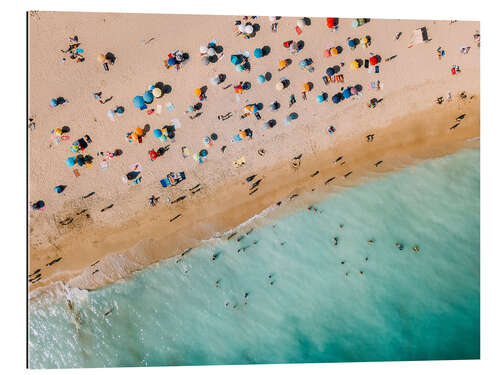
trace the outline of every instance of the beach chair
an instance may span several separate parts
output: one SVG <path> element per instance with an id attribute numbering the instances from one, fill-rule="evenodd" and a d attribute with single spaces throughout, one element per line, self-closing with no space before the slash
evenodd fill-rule
<path id="1" fill-rule="evenodd" d="M 80 175 L 79 171 L 77 171 L 79 170 L 75 168 L 74 170 L 73 168 L 73 172 L 76 177 L 79 177 Z"/>
<path id="2" fill-rule="evenodd" d="M 166 187 L 171 186 L 171 183 L 169 179 L 167 178 L 163 178 L 165 179 L 161 179 L 160 182 L 163 188 L 168 188 Z"/>
<path id="3" fill-rule="evenodd" d="M 158 104 L 156 108 L 156 114 L 159 115 L 160 115 L 162 111 L 162 107 L 161 104 Z"/>

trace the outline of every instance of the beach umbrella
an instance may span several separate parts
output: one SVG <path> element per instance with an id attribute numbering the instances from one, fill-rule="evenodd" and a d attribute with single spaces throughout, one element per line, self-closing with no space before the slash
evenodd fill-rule
<path id="1" fill-rule="evenodd" d="M 325 99 L 324 94 L 320 94 L 322 95 L 318 95 L 316 99 L 318 103 L 322 103 Z"/>
<path id="2" fill-rule="evenodd" d="M 326 19 L 326 23 L 328 28 L 330 28 L 330 29 L 334 27 L 334 18 L 330 17 L 329 17 L 327 18 Z"/>
<path id="3" fill-rule="evenodd" d="M 246 138 L 247 136 L 247 134 L 245 130 L 242 130 L 239 132 L 239 136 L 242 138 Z"/>
<path id="4" fill-rule="evenodd" d="M 326 74 L 329 76 L 333 76 L 335 72 L 333 68 L 331 67 L 329 67 L 328 69 L 327 67 Z"/>
<path id="5" fill-rule="evenodd" d="M 164 142 L 168 141 L 167 140 L 167 136 L 164 134 L 162 134 L 159 139 Z"/>
<path id="6" fill-rule="evenodd" d="M 78 144 L 73 144 L 70 146 L 70 150 L 74 153 L 78 152 L 79 150 Z"/>
<path id="7" fill-rule="evenodd" d="M 323 51 L 323 55 L 326 59 L 327 58 L 331 56 L 330 49 L 326 49 Z"/>
<path id="8" fill-rule="evenodd" d="M 269 20 L 272 22 L 275 22 L 277 19 L 277 17 L 275 16 L 269 16 Z"/>
<path id="9" fill-rule="evenodd" d="M 378 58 L 376 56 L 372 56 L 369 60 L 370 64 L 372 65 L 376 65 L 378 62 Z"/>
<path id="10" fill-rule="evenodd" d="M 202 90 L 200 88 L 196 88 L 194 91 L 195 95 L 199 97 L 200 96 L 202 95 Z"/>
<path id="11" fill-rule="evenodd" d="M 299 66 L 302 68 L 303 68 L 307 66 L 307 62 L 306 60 L 302 60 L 299 62 Z"/>
<path id="12" fill-rule="evenodd" d="M 288 65 L 287 64 L 286 60 L 280 60 L 279 62 L 279 66 L 280 68 L 284 68 Z"/>
<path id="13" fill-rule="evenodd" d="M 348 46 L 353 49 L 353 47 L 354 49 L 356 45 L 354 40 L 353 39 L 349 39 L 348 42 Z"/>
<path id="14" fill-rule="evenodd" d="M 239 25 L 238 26 L 238 31 L 242 33 L 245 33 L 245 25 L 241 24 Z"/>
<path id="15" fill-rule="evenodd" d="M 351 69 L 355 70 L 359 68 L 359 63 L 355 60 L 354 59 L 351 63 Z"/>
<path id="16" fill-rule="evenodd" d="M 143 95 L 144 102 L 149 104 L 150 103 L 154 100 L 154 97 L 151 91 L 149 90 L 147 91 L 145 91 Z"/>
<path id="17" fill-rule="evenodd" d="M 357 19 L 354 19 L 352 22 L 352 24 L 353 28 L 354 28 L 358 27 L 359 23 Z"/>
<path id="18" fill-rule="evenodd" d="M 217 53 L 216 52 L 214 48 L 209 48 L 207 53 L 208 53 L 209 56 L 213 56 Z"/>
<path id="19" fill-rule="evenodd" d="M 156 129 L 153 131 L 153 135 L 157 138 L 160 138 L 162 135 L 162 131 L 160 129 Z"/>
<path id="20" fill-rule="evenodd" d="M 330 49 L 330 54 L 333 56 L 338 54 L 338 51 L 336 47 L 334 47 Z"/>
<path id="21" fill-rule="evenodd" d="M 254 51 L 254 55 L 256 58 L 260 58 L 263 57 L 263 52 L 261 48 L 256 48 Z"/>
<path id="22" fill-rule="evenodd" d="M 256 105 L 252 105 L 252 111 L 253 113 L 257 113 L 258 111 L 258 109 Z"/>
<path id="23" fill-rule="evenodd" d="M 278 107 L 277 102 L 272 103 L 269 107 L 270 111 L 274 112 L 275 111 L 279 108 Z"/>
<path id="24" fill-rule="evenodd" d="M 363 45 L 366 47 L 368 43 L 368 39 L 365 35 L 365 37 L 363 37 L 361 41 L 362 41 Z"/>
<path id="25" fill-rule="evenodd" d="M 251 25 L 247 25 L 246 27 L 245 25 L 245 33 L 248 34 L 252 34 L 254 30 L 252 26 Z"/>
<path id="26" fill-rule="evenodd" d="M 298 44 L 295 42 L 293 42 L 290 46 L 291 52 L 297 52 L 298 48 Z"/>
<path id="27" fill-rule="evenodd" d="M 73 167 L 75 163 L 75 158 L 73 157 L 68 157 L 66 161 L 66 165 L 70 167 Z"/>
<path id="28" fill-rule="evenodd" d="M 155 160 L 158 156 L 158 154 L 153 150 L 151 151 L 150 151 L 149 155 L 152 160 Z"/>
<path id="29" fill-rule="evenodd" d="M 206 157 L 208 155 L 208 151 L 206 149 L 202 149 L 199 153 L 200 156 L 202 157 Z"/>
<path id="30" fill-rule="evenodd" d="M 332 98 L 332 102 L 336 104 L 340 102 L 341 98 L 339 94 L 335 94 L 337 95 L 333 95 Z"/>
<path id="31" fill-rule="evenodd" d="M 205 54 L 209 51 L 208 50 L 207 46 L 200 46 L 200 53 Z"/>
<path id="32" fill-rule="evenodd" d="M 281 81 L 276 84 L 276 88 L 279 92 L 280 91 L 284 89 L 284 83 Z"/>
<path id="33" fill-rule="evenodd" d="M 295 120 L 298 116 L 297 114 L 293 112 L 294 113 L 292 113 L 288 116 L 291 120 Z"/>
<path id="34" fill-rule="evenodd" d="M 57 136 L 61 136 L 62 134 L 62 129 L 60 128 L 56 128 L 54 131 L 54 132 Z"/>
<path id="35" fill-rule="evenodd" d="M 243 72 L 245 69 L 243 64 L 238 65 L 236 67 L 236 71 L 239 72 Z"/>
<path id="36" fill-rule="evenodd" d="M 210 138 L 214 141 L 215 141 L 219 138 L 218 137 L 216 133 L 212 133 L 210 136 Z"/>
<path id="37" fill-rule="evenodd" d="M 170 57 L 168 60 L 168 65 L 171 66 L 175 65 L 177 62 L 176 58 L 174 57 Z"/>
<path id="38" fill-rule="evenodd" d="M 115 115 L 115 111 L 113 109 L 109 109 L 107 112 L 108 117 L 112 120 L 113 120 Z"/>
<path id="39" fill-rule="evenodd" d="M 152 91 L 152 95 L 156 98 L 158 98 L 162 96 L 162 90 L 159 88 L 155 87 Z"/>
<path id="40" fill-rule="evenodd" d="M 143 129 L 139 128 L 136 128 L 134 132 L 136 134 L 137 134 L 138 137 L 143 136 L 144 132 Z"/>
<path id="41" fill-rule="evenodd" d="M 102 54 L 98 54 L 97 57 L 97 61 L 100 63 L 104 63 L 106 62 L 106 58 L 104 54 L 100 53 Z"/>
<path id="42" fill-rule="evenodd" d="M 346 97 L 346 99 L 350 97 L 351 95 L 351 93 L 349 89 L 348 88 L 344 90 L 342 94 L 345 99 Z"/>
<path id="43" fill-rule="evenodd" d="M 188 106 L 187 108 L 187 112 L 191 113 L 194 112 L 194 107 L 192 106 Z"/>
<path id="44" fill-rule="evenodd" d="M 59 185 L 54 187 L 54 191 L 59 194 L 63 192 L 64 188 L 62 185 Z"/>
<path id="45" fill-rule="evenodd" d="M 304 83 L 303 86 L 303 91 L 306 92 L 310 91 L 310 85 L 308 83 Z"/>
<path id="46" fill-rule="evenodd" d="M 238 65 L 241 61 L 241 60 L 240 56 L 236 55 L 232 55 L 231 58 L 231 63 L 234 65 Z"/>
<path id="47" fill-rule="evenodd" d="M 150 85 L 148 89 L 149 90 L 151 91 L 152 90 L 157 86 L 154 85 Z"/>
<path id="48" fill-rule="evenodd" d="M 118 108 L 117 106 L 116 113 L 121 114 L 125 113 L 124 112 L 124 108 L 121 106 L 119 106 Z"/>
<path id="49" fill-rule="evenodd" d="M 202 64 L 205 65 L 209 65 L 210 61 L 209 57 L 207 56 L 203 56 L 201 59 Z"/>
<path id="50" fill-rule="evenodd" d="M 350 92 L 352 95 L 356 95 L 358 94 L 358 90 L 354 87 L 353 86 L 350 90 Z"/>
<path id="51" fill-rule="evenodd" d="M 302 29 L 306 26 L 305 23 L 304 19 L 299 19 L 297 22 L 297 26 L 301 29 Z"/>
<path id="52" fill-rule="evenodd" d="M 265 82 L 265 76 L 263 75 L 258 75 L 257 77 L 257 81 L 262 84 Z"/>
<path id="53" fill-rule="evenodd" d="M 56 107 L 58 104 L 56 99 L 51 99 L 50 102 L 50 104 L 52 107 Z"/>

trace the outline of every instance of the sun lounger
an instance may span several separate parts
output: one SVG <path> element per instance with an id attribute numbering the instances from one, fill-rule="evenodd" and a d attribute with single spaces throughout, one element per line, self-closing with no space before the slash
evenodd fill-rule
<path id="1" fill-rule="evenodd" d="M 159 103 L 156 108 L 156 114 L 159 115 L 160 115 L 162 111 L 162 107 Z"/>
<path id="2" fill-rule="evenodd" d="M 79 169 L 73 169 L 73 172 L 76 177 L 79 177 L 80 175 L 79 171 L 77 170 Z"/>
<path id="3" fill-rule="evenodd" d="M 165 179 L 160 180 L 160 182 L 162 186 L 162 187 L 166 188 L 171 185 L 171 183 L 169 179 L 167 178 L 163 178 Z"/>

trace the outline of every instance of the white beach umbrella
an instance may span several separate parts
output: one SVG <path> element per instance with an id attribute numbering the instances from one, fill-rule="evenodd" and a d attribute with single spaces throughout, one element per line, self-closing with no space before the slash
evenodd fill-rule
<path id="1" fill-rule="evenodd" d="M 284 85 L 282 81 L 281 81 L 276 84 L 276 88 L 279 92 L 280 91 L 284 89 Z"/>
<path id="2" fill-rule="evenodd" d="M 238 24 L 238 28 L 239 32 L 244 33 L 245 31 L 245 26 L 243 24 L 240 24 L 239 26 Z"/>
<path id="3" fill-rule="evenodd" d="M 217 53 L 216 52 L 214 48 L 209 48 L 208 50 L 208 54 L 209 56 L 213 56 Z"/>
<path id="4" fill-rule="evenodd" d="M 299 19 L 297 22 L 297 26 L 302 29 L 305 27 L 305 21 L 303 19 Z"/>
<path id="5" fill-rule="evenodd" d="M 213 84 L 214 86 L 219 84 L 220 82 L 219 77 L 217 76 L 213 77 L 211 79 L 212 86 Z"/>
<path id="6" fill-rule="evenodd" d="M 253 32 L 253 27 L 251 25 L 247 25 L 245 28 L 245 33 L 248 34 L 252 34 Z"/>
<path id="7" fill-rule="evenodd" d="M 269 20 L 272 22 L 275 22 L 277 19 L 277 17 L 275 16 L 269 16 Z"/>
<path id="8" fill-rule="evenodd" d="M 205 46 L 200 46 L 200 53 L 206 53 L 208 52 L 208 48 Z"/>

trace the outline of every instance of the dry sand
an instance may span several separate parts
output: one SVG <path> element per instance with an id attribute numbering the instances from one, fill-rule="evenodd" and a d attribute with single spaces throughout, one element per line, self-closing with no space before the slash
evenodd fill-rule
<path id="1" fill-rule="evenodd" d="M 44 200 L 47 209 L 29 213 L 29 273 L 41 268 L 42 278 L 31 289 L 62 280 L 76 287 L 91 289 L 119 279 L 158 260 L 175 255 L 203 240 L 228 231 L 280 200 L 284 203 L 271 216 L 285 215 L 346 186 L 364 182 L 380 173 L 410 165 L 422 159 L 452 153 L 463 147 L 478 147 L 479 132 L 479 49 L 471 38 L 480 26 L 475 22 L 374 20 L 356 29 L 352 28 L 350 19 L 341 19 L 338 32 L 329 32 L 323 19 L 314 18 L 299 37 L 295 31 L 296 18 L 278 19 L 278 32 L 272 34 L 267 16 L 256 19 L 261 29 L 247 41 L 233 34 L 233 21 L 242 17 L 71 13 L 42 12 L 29 20 L 29 111 L 37 126 L 29 133 L 29 192 L 31 201 Z M 162 114 L 150 116 L 132 106 L 132 99 L 158 80 L 170 85 L 173 91 L 152 103 L 164 105 Z M 93 141 L 87 150 L 95 159 L 93 169 L 79 168 L 81 176 L 77 178 L 66 164 L 70 143 L 88 133 Z M 168 152 L 154 162 L 149 161 L 148 150 L 162 146 L 151 131 L 170 123 L 173 119 L 180 119 L 181 125 Z M 229 61 L 231 54 L 268 45 L 271 53 L 261 59 L 250 58 L 251 72 L 237 73 Z M 362 97 L 337 104 L 316 102 L 315 97 L 323 92 L 334 95 L 341 87 L 363 85 Z M 198 47 L 214 39 L 224 48 L 224 56 L 218 63 L 202 66 Z M 78 35 L 86 61 L 60 63 L 69 36 Z M 382 56 L 379 74 L 370 74 L 366 69 L 350 70 L 349 65 L 354 58 L 369 58 L 369 52 Z M 169 53 L 178 49 L 190 53 L 190 60 L 180 71 L 166 70 L 162 63 Z M 209 88 L 199 118 L 191 121 L 184 112 L 187 106 L 197 103 L 193 90 L 204 85 Z M 344 75 L 345 84 L 333 83 L 325 86 L 321 79 L 327 67 L 336 65 L 346 62 L 340 73 Z M 121 178 L 135 161 L 143 164 L 142 184 L 124 185 Z M 187 180 L 174 187 L 162 189 L 158 181 L 171 171 L 185 171 Z M 147 123 L 151 127 L 142 144 L 127 143 L 125 133 Z M 263 102 L 262 118 L 239 119 L 243 105 Z M 427 26 L 430 42 L 407 48 L 413 29 Z M 108 168 L 101 171 L 96 153 L 122 149 L 124 154 L 110 161 Z M 205 147 L 210 152 L 203 165 L 181 155 L 181 146 L 187 146 L 192 154 Z M 56 144 L 50 140 L 50 130 L 65 125 L 70 127 L 70 140 Z M 248 80 L 253 87 L 244 93 L 238 104 L 233 90 L 219 87 Z M 367 34 L 373 41 L 367 50 L 359 46 L 353 51 L 347 47 L 346 37 L 361 38 Z M 113 52 L 118 58 L 107 73 L 96 59 L 97 53 Z M 293 57 L 281 44 L 287 40 L 304 40 L 304 49 Z M 253 129 L 253 139 L 231 144 L 231 137 L 244 127 Z M 262 179 L 258 191 L 250 196 L 245 177 L 253 174 Z M 106 111 L 120 105 L 125 106 L 125 113 L 113 123 L 107 118 Z M 299 68 L 298 61 L 311 57 L 316 71 L 311 74 Z M 328 58 L 321 56 L 325 48 L 338 45 L 344 48 L 340 55 Z M 99 104 L 91 95 L 99 91 L 114 98 L 105 105 Z M 305 102 L 301 97 L 301 85 L 310 81 L 315 85 Z M 220 73 L 227 74 L 226 82 L 217 87 L 210 84 L 210 78 Z M 213 147 L 203 146 L 202 138 L 215 132 L 219 136 Z M 64 96 L 69 103 L 55 108 L 49 107 L 49 99 Z M 282 76 L 292 83 L 284 91 L 277 91 L 274 86 Z M 292 58 L 293 64 L 277 73 L 278 59 Z M 286 128 L 282 120 L 292 111 L 300 117 Z M 272 73 L 271 81 L 261 85 L 256 80 L 257 74 Z M 148 207 L 147 199 L 152 193 L 160 197 L 158 207 Z M 290 167 L 290 158 L 302 154 L 300 169 Z M 274 100 L 281 102 L 281 108 L 272 114 L 266 107 Z M 265 131 L 261 124 L 271 119 L 277 120 L 277 126 Z M 452 100 L 436 105 L 435 98 L 452 93 Z M 373 109 L 368 109 L 366 103 L 371 98 L 384 99 Z M 217 120 L 217 115 L 233 111 L 233 117 L 225 122 Z M 233 160 L 245 156 L 246 164 L 240 168 L 233 168 Z M 383 83 L 383 90 L 372 90 L 369 83 L 378 80 Z M 69 186 L 62 194 L 55 194 L 53 187 L 60 184 Z M 459 65 L 462 72 L 454 77 L 450 72 L 451 64 Z M 468 114 L 456 129 L 450 130 L 461 113 Z M 436 47 L 442 47 L 447 54 L 439 61 L 436 54 Z M 298 102 L 288 109 L 288 97 L 294 93 Z M 169 204 L 166 197 L 173 199 L 187 195 L 181 203 Z M 194 195 L 188 189 L 198 184 L 203 189 Z M 461 46 L 472 47 L 466 56 L 459 52 Z M 72 223 L 64 226 L 57 223 L 70 216 Z M 169 101 L 176 106 L 171 113 L 164 108 Z M 375 134 L 374 142 L 366 142 L 366 134 Z M 331 124 L 337 129 L 333 136 L 326 129 Z M 397 42 L 393 37 L 399 30 L 403 34 Z M 332 162 L 341 155 L 345 164 Z M 287 199 L 293 194 L 300 194 L 293 202 Z M 96 192 L 91 198 L 80 198 L 91 192 Z M 60 257 L 60 261 L 50 266 L 45 265 Z M 260 148 L 266 151 L 264 156 L 257 155 Z M 373 166 L 379 159 L 384 161 L 379 167 Z M 103 212 L 99 210 L 111 204 L 112 208 Z M 332 177 L 336 178 L 326 186 L 324 182 Z M 346 179 L 342 176 L 350 171 L 354 172 Z M 467 99 L 458 97 L 465 90 Z M 181 217 L 170 223 L 181 212 Z"/>

